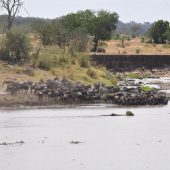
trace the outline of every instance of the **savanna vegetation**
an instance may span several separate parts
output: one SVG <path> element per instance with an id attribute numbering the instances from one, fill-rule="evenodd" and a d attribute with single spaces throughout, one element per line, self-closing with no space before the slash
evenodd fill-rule
<path id="1" fill-rule="evenodd" d="M 116 84 L 118 77 L 103 67 L 96 66 L 92 66 L 90 62 L 90 52 L 108 52 L 122 54 L 132 53 L 137 54 L 143 53 L 144 49 L 141 45 L 134 46 L 132 45 L 134 41 L 130 41 L 137 38 L 148 48 L 153 47 L 153 43 L 159 44 L 160 43 L 164 44 L 169 42 L 170 38 L 170 31 L 169 22 L 160 20 L 152 24 L 150 23 L 134 23 L 136 22 L 125 23 L 121 22 L 117 13 L 104 10 L 95 11 L 91 10 L 86 10 L 68 14 L 54 19 L 27 18 L 17 17 L 16 16 L 21 8 L 25 9 L 23 0 L 1 0 L 0 4 L 6 13 L 6 15 L 0 15 L 0 59 L 9 64 L 14 66 L 19 74 L 27 72 L 30 76 L 45 77 L 45 72 L 53 76 L 54 77 L 66 78 L 72 81 L 81 81 L 88 84 L 99 82 L 106 84 Z M 109 51 L 109 47 L 116 50 L 118 52 Z M 138 76 L 139 75 L 129 74 L 131 78 Z M 112 41 L 116 42 L 114 47 Z M 28 67 L 27 71 L 24 70 Z"/>
<path id="2" fill-rule="evenodd" d="M 96 51 L 101 49 L 100 45 L 102 41 L 111 39 L 112 33 L 116 28 L 116 24 L 118 21 L 118 13 L 106 11 L 105 10 L 95 11 L 90 10 L 80 11 L 63 16 L 60 17 L 53 20 L 38 19 L 32 20 L 29 24 L 30 29 L 29 30 L 22 27 L 17 27 L 16 21 L 17 23 L 16 15 L 19 11 L 20 8 L 23 8 L 24 2 L 20 0 L 14 1 L 8 1 L 4 0 L 0 2 L 2 7 L 5 10 L 7 15 L 1 17 L 5 22 L 1 25 L 0 50 L 0 59 L 15 67 L 16 74 L 22 74 L 28 71 L 30 76 L 35 76 L 45 78 L 44 72 L 50 73 L 53 77 L 66 78 L 72 81 L 81 81 L 88 84 L 99 82 L 110 85 L 115 84 L 117 80 L 115 75 L 106 70 L 104 67 L 93 67 L 90 62 L 89 51 Z M 25 71 L 25 67 L 30 68 Z"/>

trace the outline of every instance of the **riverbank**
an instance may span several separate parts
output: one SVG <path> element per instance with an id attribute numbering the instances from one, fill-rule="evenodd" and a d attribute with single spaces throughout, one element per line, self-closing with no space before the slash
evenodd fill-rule
<path id="1" fill-rule="evenodd" d="M 117 86 L 107 86 L 100 84 L 94 84 L 93 86 L 85 85 L 79 82 L 75 83 L 72 83 L 67 80 L 51 80 L 40 82 L 35 83 L 31 82 L 7 82 L 6 88 L 0 89 L 0 108 L 8 108 L 41 107 L 54 107 L 63 105 L 65 106 L 70 105 L 93 104 L 108 104 L 124 106 L 131 106 L 154 105 L 166 105 L 168 102 L 168 96 L 166 95 L 166 91 L 169 90 L 170 84 L 170 78 L 151 78 L 149 79 L 133 79 L 123 80 L 118 82 Z"/>

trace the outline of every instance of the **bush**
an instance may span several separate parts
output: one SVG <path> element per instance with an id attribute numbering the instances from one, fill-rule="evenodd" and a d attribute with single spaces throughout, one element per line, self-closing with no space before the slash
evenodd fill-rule
<path id="1" fill-rule="evenodd" d="M 58 64 L 63 65 L 64 64 L 65 65 L 69 64 L 69 59 L 67 55 L 62 54 L 62 56 L 61 54 L 58 58 L 58 63 L 56 64 L 60 65 Z"/>
<path id="2" fill-rule="evenodd" d="M 69 49 L 70 51 L 81 52 L 85 52 L 87 49 L 87 42 L 82 39 L 75 39 L 70 41 Z"/>
<path id="3" fill-rule="evenodd" d="M 79 54 L 78 59 L 79 65 L 82 67 L 87 68 L 91 65 L 90 64 L 89 56 L 85 54 Z"/>
<path id="4" fill-rule="evenodd" d="M 47 70 L 50 70 L 51 66 L 51 62 L 50 61 L 45 59 L 46 58 L 42 58 L 39 62 L 39 68 Z"/>
<path id="5" fill-rule="evenodd" d="M 39 53 L 38 57 L 37 57 L 36 61 L 34 61 L 38 67 L 46 70 L 49 70 L 53 67 L 66 65 L 70 63 L 71 56 L 69 60 L 69 58 L 68 54 L 63 52 L 64 51 L 57 46 L 46 46 L 48 47 L 44 47 L 44 49 L 42 49 Z"/>
<path id="6" fill-rule="evenodd" d="M 138 48 L 136 50 L 135 48 L 136 54 L 139 54 L 141 50 L 142 49 Z"/>
<path id="7" fill-rule="evenodd" d="M 34 62 L 37 67 L 47 70 L 49 70 L 56 67 L 66 67 L 72 65 L 78 65 L 81 67 L 88 68 L 90 65 L 89 55 L 84 53 L 74 53 L 74 55 L 70 54 L 67 49 L 65 52 L 60 48 L 57 46 L 46 46 L 40 51 L 38 56 Z"/>
<path id="8" fill-rule="evenodd" d="M 14 70 L 17 74 L 21 74 L 23 71 L 23 69 L 21 67 L 17 66 L 15 66 Z"/>
<path id="9" fill-rule="evenodd" d="M 12 30 L 6 33 L 5 47 L 4 52 L 5 56 L 3 56 L 3 59 L 16 63 L 25 62 L 29 60 L 29 53 L 31 49 L 31 45 L 30 42 L 25 34 L 20 31 Z"/>
<path id="10" fill-rule="evenodd" d="M 87 76 L 88 74 L 91 78 L 96 79 L 97 77 L 96 72 L 91 68 L 90 67 L 87 71 Z"/>
<path id="11" fill-rule="evenodd" d="M 97 52 L 101 53 L 105 53 L 106 52 L 104 48 L 100 46 L 100 47 L 97 48 Z"/>
<path id="12" fill-rule="evenodd" d="M 145 43 L 145 38 L 142 36 L 140 39 L 141 44 L 142 43 Z"/>

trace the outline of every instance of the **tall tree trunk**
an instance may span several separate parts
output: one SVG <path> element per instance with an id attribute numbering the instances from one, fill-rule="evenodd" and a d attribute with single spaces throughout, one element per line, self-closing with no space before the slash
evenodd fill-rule
<path id="1" fill-rule="evenodd" d="M 98 51 L 97 50 L 98 45 L 99 41 L 98 37 L 95 37 L 94 40 L 94 52 Z"/>

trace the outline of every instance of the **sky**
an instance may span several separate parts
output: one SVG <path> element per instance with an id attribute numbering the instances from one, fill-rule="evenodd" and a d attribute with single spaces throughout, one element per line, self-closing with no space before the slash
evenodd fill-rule
<path id="1" fill-rule="evenodd" d="M 159 19 L 162 19 L 170 21 L 170 0 L 23 0 L 25 4 L 24 5 L 28 12 L 31 17 L 51 18 L 55 18 L 69 13 L 71 12 L 75 12 L 79 10 L 91 9 L 96 10 L 104 9 L 107 10 L 117 12 L 119 16 L 119 19 L 124 22 L 134 21 L 139 22 L 151 22 L 155 21 Z M 23 10 L 19 12 L 21 16 L 28 16 L 28 14 Z"/>

